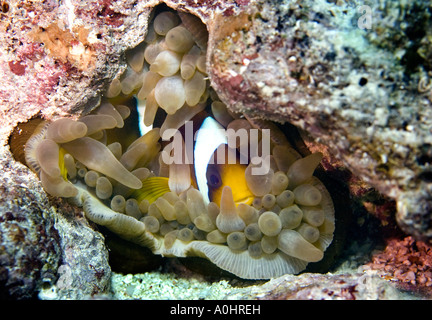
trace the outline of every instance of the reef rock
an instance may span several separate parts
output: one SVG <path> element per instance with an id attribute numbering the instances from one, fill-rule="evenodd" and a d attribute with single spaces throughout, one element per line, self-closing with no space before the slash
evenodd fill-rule
<path id="1" fill-rule="evenodd" d="M 96 295 L 104 294 L 110 288 L 110 283 L 111 269 L 108 262 L 108 252 L 105 246 L 105 239 L 100 233 L 95 231 L 88 223 L 80 211 L 65 205 L 63 202 L 54 204 L 57 212 L 55 227 L 61 236 L 60 241 L 60 245 L 62 256 L 61 263 L 57 270 L 57 277 L 55 282 L 48 285 L 43 286 L 38 297 L 42 299 L 88 299 Z"/>
<path id="2" fill-rule="evenodd" d="M 80 211 L 65 205 L 63 201 L 50 201 L 39 183 L 35 181 L 28 168 L 13 160 L 9 152 L 3 147 L 0 152 L 3 171 L 0 177 L 0 241 L 0 296 L 4 299 L 26 299 L 35 298 L 42 289 L 41 298 L 73 299 L 86 298 L 105 292 L 109 288 L 110 268 L 108 264 L 108 253 L 105 247 L 104 240 L 100 233 L 96 232 L 91 228 Z"/>
<path id="3" fill-rule="evenodd" d="M 283 277 L 272 279 L 263 285 L 249 287 L 247 291 L 234 295 L 240 299 L 253 299 L 266 300 L 270 299 L 287 300 L 386 300 L 403 299 L 404 297 L 394 286 L 384 281 L 372 272 L 362 274 L 329 274 L 325 275 L 305 273 L 296 277 L 288 275 Z"/>
<path id="4" fill-rule="evenodd" d="M 6 152 L 2 147 L 0 153 L 0 162 L 3 169 L 0 178 L 0 295 L 1 299 L 28 299 L 34 297 L 38 288 L 45 284 L 49 285 L 55 282 L 57 268 L 59 264 L 61 253 L 58 233 L 54 226 L 54 219 L 55 213 L 50 207 L 48 200 L 44 195 L 41 186 L 29 179 L 28 170 L 21 165 L 14 162 L 10 154 Z"/>
<path id="5" fill-rule="evenodd" d="M 404 230 L 415 237 L 428 240 L 432 239 L 431 219 L 432 203 L 431 165 L 432 125 L 430 61 L 431 44 L 428 32 L 431 28 L 430 1 L 415 1 L 405 4 L 389 1 L 368 6 L 362 1 L 355 1 L 353 6 L 336 5 L 329 1 L 315 1 L 309 4 L 302 1 L 268 1 L 257 3 L 235 17 L 218 17 L 210 24 L 209 73 L 212 84 L 224 102 L 234 110 L 257 115 L 278 121 L 287 121 L 305 130 L 314 141 L 328 146 L 331 154 L 342 161 L 353 173 L 385 195 L 397 201 L 397 221 Z"/>

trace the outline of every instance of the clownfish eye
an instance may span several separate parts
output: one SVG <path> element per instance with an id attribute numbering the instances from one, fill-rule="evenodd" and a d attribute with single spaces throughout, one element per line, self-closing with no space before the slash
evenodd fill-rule
<path id="1" fill-rule="evenodd" d="M 217 187 L 221 185 L 220 177 L 218 175 L 212 174 L 209 178 L 209 185 L 210 183 L 213 187 Z"/>
<path id="2" fill-rule="evenodd" d="M 217 188 L 221 186 L 222 184 L 222 180 L 220 175 L 218 171 L 215 167 L 209 165 L 207 173 L 207 183 L 209 187 L 213 188 Z"/>

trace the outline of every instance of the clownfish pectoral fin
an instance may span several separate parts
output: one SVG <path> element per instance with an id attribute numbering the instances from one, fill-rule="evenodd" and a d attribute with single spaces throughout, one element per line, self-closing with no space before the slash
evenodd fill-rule
<path id="1" fill-rule="evenodd" d="M 245 189 L 241 190 L 235 190 L 235 192 L 233 195 L 234 201 L 237 207 L 240 203 L 251 205 L 252 205 L 253 202 L 255 198 L 255 195 L 254 195 L 247 189 L 248 190 Z"/>
<path id="2" fill-rule="evenodd" d="M 142 188 L 137 190 L 132 193 L 131 197 L 136 199 L 139 203 L 143 200 L 147 199 L 151 205 L 154 201 L 158 198 L 164 195 L 166 193 L 171 191 L 168 184 L 168 178 L 164 177 L 150 177 L 143 181 L 142 182 Z"/>
<path id="3" fill-rule="evenodd" d="M 194 153 L 194 164 L 195 176 L 198 189 L 202 194 L 205 202 L 210 203 L 208 192 L 207 178 L 206 174 L 208 165 L 216 149 L 222 144 L 226 144 L 228 143 L 224 128 L 214 119 L 208 116 L 203 122 L 200 128 L 196 133 Z"/>

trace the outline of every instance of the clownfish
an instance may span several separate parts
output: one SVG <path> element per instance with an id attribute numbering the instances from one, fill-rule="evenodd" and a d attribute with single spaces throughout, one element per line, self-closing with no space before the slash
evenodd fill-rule
<path id="1" fill-rule="evenodd" d="M 205 203 L 213 202 L 220 206 L 220 200 L 224 186 L 230 186 L 232 190 L 234 201 L 237 205 L 243 203 L 251 205 L 255 196 L 249 189 L 246 182 L 245 173 L 247 165 L 242 164 L 238 161 L 231 163 L 227 159 L 239 158 L 235 149 L 228 147 L 228 141 L 225 133 L 225 129 L 212 117 L 204 112 L 191 119 L 196 129 L 193 147 L 193 157 L 192 168 L 190 178 L 190 184 L 199 190 Z M 165 193 L 171 191 L 168 184 L 168 178 L 164 177 L 151 177 L 143 181 L 143 187 L 135 192 L 132 196 L 139 201 L 146 199 L 151 203 L 161 196 Z M 179 130 L 184 132 L 184 127 Z"/>
<path id="2" fill-rule="evenodd" d="M 213 118 L 208 115 L 204 120 L 196 136 L 194 151 L 194 169 L 196 181 L 198 189 L 202 194 L 204 199 L 207 203 L 211 201 L 219 205 L 222 193 L 223 186 L 230 186 L 232 190 L 235 203 L 237 204 L 241 203 L 252 204 L 254 196 L 247 186 L 245 175 L 246 165 L 238 163 L 229 163 L 230 153 L 236 154 L 236 150 L 228 147 L 228 140 L 224 133 L 225 129 Z M 223 151 L 224 156 L 221 163 L 215 160 L 220 160 L 216 153 Z M 237 154 L 235 157 L 238 160 Z"/>

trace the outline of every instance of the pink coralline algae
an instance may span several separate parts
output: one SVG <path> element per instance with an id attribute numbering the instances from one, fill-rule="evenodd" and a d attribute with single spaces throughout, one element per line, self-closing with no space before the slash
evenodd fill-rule
<path id="1" fill-rule="evenodd" d="M 17 75 L 20 76 L 25 74 L 26 65 L 21 61 L 10 61 L 9 63 L 9 67 L 12 72 Z"/>
<path id="2" fill-rule="evenodd" d="M 410 289 L 414 286 L 417 286 L 417 290 L 432 296 L 432 246 L 420 241 L 415 241 L 413 237 L 409 236 L 402 239 L 390 239 L 384 251 L 376 254 L 372 258 L 372 262 L 367 265 L 372 269 L 377 270 L 382 270 L 386 279 L 400 282 L 402 288 Z"/>

